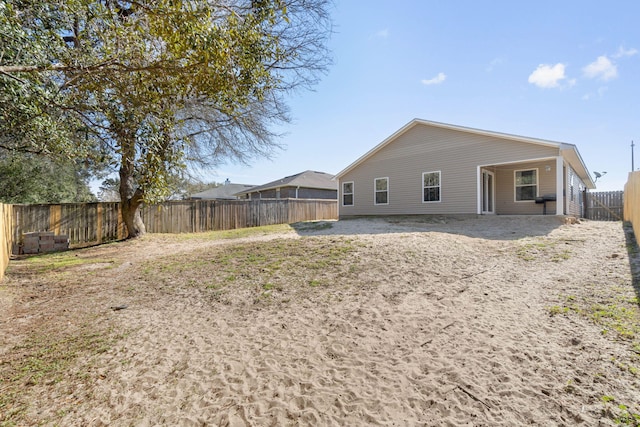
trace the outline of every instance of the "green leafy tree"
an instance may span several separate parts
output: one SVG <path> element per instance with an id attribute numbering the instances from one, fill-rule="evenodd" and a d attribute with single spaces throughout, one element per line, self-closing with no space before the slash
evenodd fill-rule
<path id="1" fill-rule="evenodd" d="M 225 159 L 246 162 L 257 156 L 269 156 L 278 146 L 274 126 L 289 121 L 285 98 L 296 90 L 310 88 L 329 64 L 326 42 L 331 30 L 328 14 L 329 0 L 143 0 L 131 1 L 103 0 L 9 1 L 0 3 L 0 115 L 7 126 L 0 126 L 0 148 L 79 157 L 97 164 L 106 162 L 118 171 L 120 200 L 129 237 L 140 236 L 145 230 L 138 211 L 141 203 L 161 200 L 170 195 L 172 177 L 191 164 L 211 166 Z"/>
<path id="2" fill-rule="evenodd" d="M 195 178 L 191 177 L 174 176 L 168 183 L 168 188 L 170 192 L 169 199 L 178 200 L 188 199 L 193 194 L 222 185 L 215 182 L 206 183 Z M 120 182 L 118 178 L 109 177 L 102 182 L 98 190 L 98 200 L 104 202 L 120 202 L 120 197 L 119 190 L 120 186 Z"/>
<path id="3" fill-rule="evenodd" d="M 28 153 L 14 153 L 8 156 L 0 155 L 0 201 L 6 203 L 56 203 L 89 202 L 96 201 L 96 197 L 92 193 L 88 185 L 89 173 L 83 166 L 68 160 L 53 160 Z"/>
<path id="4" fill-rule="evenodd" d="M 120 202 L 119 188 L 120 186 L 119 179 L 115 178 L 106 178 L 101 184 L 98 190 L 98 200 L 101 202 Z"/>

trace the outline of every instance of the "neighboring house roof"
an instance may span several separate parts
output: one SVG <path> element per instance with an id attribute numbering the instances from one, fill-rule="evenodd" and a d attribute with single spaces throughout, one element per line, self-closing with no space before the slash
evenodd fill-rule
<path id="1" fill-rule="evenodd" d="M 322 172 L 308 170 L 297 174 L 289 176 L 258 186 L 242 191 L 236 194 L 243 194 L 280 188 L 285 187 L 297 187 L 318 189 L 335 190 L 337 191 L 337 182 L 333 180 L 333 175 Z"/>
<path id="2" fill-rule="evenodd" d="M 254 187 L 254 185 L 244 184 L 238 184 L 228 183 L 217 187 L 211 188 L 207 190 L 191 195 L 191 199 L 230 199 L 234 200 L 237 198 L 235 194 L 244 190 Z"/>
<path id="3" fill-rule="evenodd" d="M 588 170 L 575 145 L 571 144 L 515 135 L 472 128 L 449 124 L 419 119 L 414 119 L 369 151 L 338 173 L 335 177 L 337 179 L 349 172 L 413 127 L 420 125 L 435 127 L 491 137 L 495 138 L 541 145 L 553 147 L 557 147 L 562 155 L 589 189 L 594 189 L 595 185 Z"/>

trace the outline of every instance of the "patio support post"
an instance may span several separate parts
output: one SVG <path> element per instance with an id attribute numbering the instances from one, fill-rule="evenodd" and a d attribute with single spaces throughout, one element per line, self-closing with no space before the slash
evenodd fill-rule
<path id="1" fill-rule="evenodd" d="M 564 177 L 563 156 L 557 156 L 556 159 L 556 215 L 564 215 Z"/>
<path id="2" fill-rule="evenodd" d="M 481 166 L 478 166 L 477 169 L 477 214 L 480 215 L 482 214 L 482 196 L 482 170 Z"/>

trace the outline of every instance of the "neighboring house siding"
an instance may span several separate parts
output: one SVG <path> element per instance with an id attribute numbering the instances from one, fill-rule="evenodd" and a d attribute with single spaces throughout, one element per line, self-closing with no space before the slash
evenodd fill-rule
<path id="1" fill-rule="evenodd" d="M 477 214 L 477 186 L 479 165 L 492 165 L 528 159 L 548 158 L 560 155 L 557 148 L 542 145 L 506 140 L 454 130 L 418 125 L 410 129 L 355 168 L 340 177 L 340 182 L 354 181 L 353 206 L 340 206 L 340 215 L 437 214 Z M 422 173 L 440 170 L 441 202 L 422 203 Z M 374 205 L 374 180 L 381 177 L 389 177 L 388 205 Z M 539 213 L 543 207 L 539 205 L 533 208 Z M 513 184 L 513 176 L 508 180 Z M 552 187 L 546 192 L 554 192 Z M 342 185 L 339 189 L 342 198 Z"/>
<path id="2" fill-rule="evenodd" d="M 296 198 L 296 189 L 292 187 L 281 187 L 279 193 L 280 198 Z"/>
<path id="3" fill-rule="evenodd" d="M 311 199 L 337 199 L 337 190 L 314 189 L 312 188 L 300 188 L 298 192 L 298 198 Z M 295 196 L 295 188 L 294 190 L 294 198 Z"/>
<path id="4" fill-rule="evenodd" d="M 259 192 L 255 192 L 251 193 L 251 197 L 253 200 L 262 198 L 263 199 L 274 199 L 278 198 L 283 199 L 292 198 L 296 198 L 296 187 L 283 187 L 278 190 L 274 189 L 266 190 Z M 297 188 L 297 198 L 302 199 L 337 199 L 337 190 L 331 190 L 308 188 Z"/>
<path id="5" fill-rule="evenodd" d="M 250 195 L 252 200 L 261 199 L 269 199 L 267 198 L 275 199 L 276 197 L 276 191 L 277 190 L 273 189 L 271 190 L 267 190 L 259 192 L 252 192 Z"/>

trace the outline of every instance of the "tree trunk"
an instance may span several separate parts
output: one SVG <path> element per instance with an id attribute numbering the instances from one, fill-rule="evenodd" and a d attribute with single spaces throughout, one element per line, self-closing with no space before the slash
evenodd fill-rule
<path id="1" fill-rule="evenodd" d="M 131 198 L 124 200 L 121 197 L 122 217 L 127 229 L 127 239 L 136 238 L 141 236 L 146 233 L 146 228 L 142 220 L 140 209 L 141 203 Z"/>
<path id="2" fill-rule="evenodd" d="M 145 234 L 146 230 L 140 214 L 140 207 L 143 201 L 143 191 L 136 185 L 134 177 L 134 164 L 132 160 L 127 160 L 133 158 L 133 154 L 129 156 L 123 155 L 121 166 L 119 171 L 120 181 L 120 185 L 119 189 L 122 211 L 122 217 L 127 229 L 127 239 L 137 238 Z"/>

